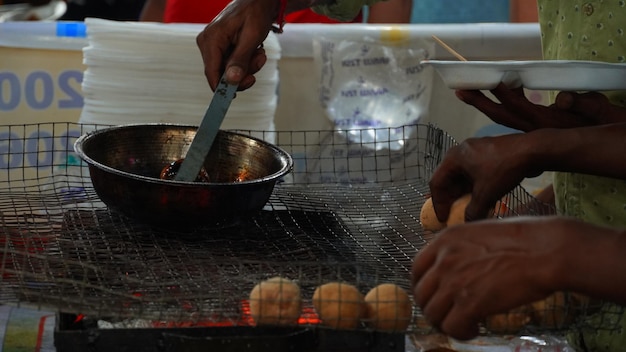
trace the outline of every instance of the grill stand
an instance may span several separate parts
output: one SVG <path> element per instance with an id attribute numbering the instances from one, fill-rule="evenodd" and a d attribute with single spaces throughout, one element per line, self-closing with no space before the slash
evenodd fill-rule
<path id="1" fill-rule="evenodd" d="M 111 351 L 168 352 L 180 351 L 193 352 L 217 351 L 224 352 L 235 351 L 282 352 L 293 351 L 304 352 L 327 351 L 358 352 L 405 352 L 405 336 L 402 332 L 390 333 L 373 331 L 339 330 L 317 327 L 256 327 L 246 326 L 224 327 L 152 328 L 101 329 L 81 322 L 76 323 L 77 315 L 63 313 L 57 316 L 57 324 L 54 335 L 57 352 Z"/>

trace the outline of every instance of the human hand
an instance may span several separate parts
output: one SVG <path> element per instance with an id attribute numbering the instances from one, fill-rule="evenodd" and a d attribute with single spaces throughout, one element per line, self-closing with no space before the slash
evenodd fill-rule
<path id="1" fill-rule="evenodd" d="M 232 84 L 238 84 L 238 90 L 244 90 L 250 88 L 255 82 L 254 74 L 258 72 L 266 62 L 265 52 L 262 45 L 270 30 L 279 10 L 280 2 L 276 0 L 233 0 L 224 9 L 197 37 L 197 43 L 202 56 L 205 68 L 205 74 L 212 90 L 214 91 L 224 71 L 226 72 L 226 80 Z"/>
<path id="2" fill-rule="evenodd" d="M 455 92 L 458 98 L 466 103 L 475 107 L 497 123 L 526 132 L 541 128 L 570 128 L 599 125 L 626 121 L 626 108 L 614 105 L 603 95 L 597 92 L 580 93 L 570 92 L 560 92 L 557 96 L 554 104 L 547 106 L 534 104 L 527 99 L 522 88 L 509 89 L 504 84 L 500 84 L 490 92 L 498 99 L 499 103 L 488 98 L 483 92 L 476 90 L 459 90 Z"/>
<path id="3" fill-rule="evenodd" d="M 532 156 L 536 151 L 533 144 L 534 134 L 512 134 L 496 137 L 470 138 L 449 150 L 432 175 L 429 184 L 434 209 L 439 221 L 445 222 L 449 215 L 451 204 L 460 197 L 471 192 L 472 198 L 465 210 L 465 220 L 469 221 L 481 219 L 487 217 L 497 201 L 514 188 L 525 178 L 535 176 L 544 170 L 534 170 Z"/>
<path id="4" fill-rule="evenodd" d="M 501 313 L 544 298 L 555 291 L 566 289 L 563 279 L 567 276 L 561 270 L 569 270 L 566 258 L 585 258 L 592 242 L 596 240 L 590 225 L 571 219 L 555 217 L 517 217 L 504 220 L 487 220 L 455 226 L 445 229 L 436 236 L 433 241 L 419 251 L 414 260 L 412 271 L 412 285 L 415 301 L 428 321 L 442 332 L 458 339 L 470 339 L 478 334 L 479 324 L 489 316 Z"/>

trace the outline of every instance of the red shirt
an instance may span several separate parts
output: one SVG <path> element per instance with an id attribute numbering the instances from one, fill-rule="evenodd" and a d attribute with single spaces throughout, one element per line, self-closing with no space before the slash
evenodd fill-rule
<path id="1" fill-rule="evenodd" d="M 164 22 L 169 23 L 209 23 L 231 0 L 167 0 L 164 16 Z M 296 12 L 287 15 L 285 19 L 287 23 L 326 23 L 333 24 L 341 22 L 316 13 L 309 9 Z M 362 14 L 361 13 L 351 22 L 362 23 Z"/>

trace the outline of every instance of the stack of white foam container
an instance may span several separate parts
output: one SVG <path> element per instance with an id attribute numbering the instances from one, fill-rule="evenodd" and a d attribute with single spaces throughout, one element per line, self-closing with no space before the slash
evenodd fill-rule
<path id="1" fill-rule="evenodd" d="M 203 25 L 183 25 L 135 22 L 121 22 L 90 18 L 86 20 L 88 44 L 83 51 L 86 68 L 82 85 L 84 97 L 84 105 L 80 118 L 81 123 L 111 124 L 148 123 L 160 122 L 199 125 L 213 94 L 205 78 L 202 58 L 196 43 L 196 36 L 203 29 Z M 264 44 L 268 60 L 261 71 L 255 75 L 258 82 L 250 89 L 238 93 L 231 105 L 221 128 L 262 131 L 274 131 L 274 117 L 277 103 L 278 71 L 277 65 L 280 58 L 280 46 L 275 35 L 271 32 Z M 263 133 L 266 139 L 271 139 L 273 134 Z"/>

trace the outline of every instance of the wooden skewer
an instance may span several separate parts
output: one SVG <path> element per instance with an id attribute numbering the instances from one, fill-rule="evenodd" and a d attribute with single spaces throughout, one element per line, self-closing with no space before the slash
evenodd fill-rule
<path id="1" fill-rule="evenodd" d="M 458 60 L 463 61 L 468 61 L 463 56 L 449 46 L 439 38 L 437 36 L 433 35 L 432 34 L 432 38 L 436 41 L 444 48 L 450 53 L 455 56 Z"/>

